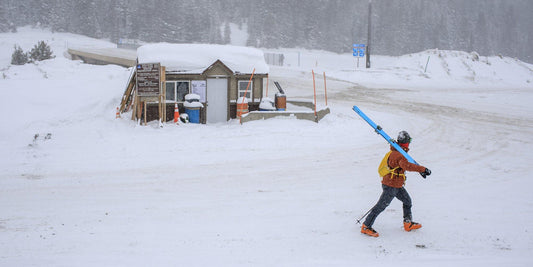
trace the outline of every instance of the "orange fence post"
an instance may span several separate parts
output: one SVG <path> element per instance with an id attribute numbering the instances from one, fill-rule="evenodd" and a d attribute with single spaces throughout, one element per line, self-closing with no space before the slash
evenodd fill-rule
<path id="1" fill-rule="evenodd" d="M 245 99 L 252 80 L 255 72 L 255 68 L 254 68 L 251 75 L 249 82 L 248 81 L 247 87 L 245 91 L 245 94 L 243 96 L 243 103 Z M 240 122 L 241 124 L 242 122 L 242 116 L 239 116 Z M 238 103 L 238 100 L 237 101 Z"/>
<path id="2" fill-rule="evenodd" d="M 267 74 L 267 78 L 266 91 L 266 95 L 264 96 L 268 97 L 268 93 L 269 81 L 269 74 Z"/>
<path id="3" fill-rule="evenodd" d="M 316 118 L 317 114 L 316 109 L 317 104 L 316 97 L 316 93 L 315 78 L 314 70 L 312 70 L 313 80 L 314 97 L 314 113 Z"/>
<path id="4" fill-rule="evenodd" d="M 328 105 L 327 102 L 327 91 L 326 80 L 326 76 L 325 72 L 323 72 L 324 82 L 325 98 L 325 102 L 326 106 Z"/>

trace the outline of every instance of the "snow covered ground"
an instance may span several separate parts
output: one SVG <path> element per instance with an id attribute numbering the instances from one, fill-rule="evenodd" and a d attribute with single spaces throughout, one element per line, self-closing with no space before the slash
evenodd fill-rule
<path id="1" fill-rule="evenodd" d="M 324 105 L 322 73 L 327 75 L 328 104 L 332 112 L 319 123 L 282 118 L 240 124 L 236 121 L 207 125 L 136 126 L 125 113 L 122 119 L 114 119 L 129 74 L 129 70 L 116 66 L 94 66 L 67 59 L 63 55 L 68 46 L 113 47 L 111 43 L 71 34 L 57 33 L 25 27 L 14 33 L 0 33 L 0 89 L 4 100 L 0 106 L 0 236 L 0 266 L 391 266 L 531 266 L 533 262 L 533 200 L 529 157 L 533 156 L 533 66 L 510 58 L 480 56 L 476 61 L 471 53 L 430 50 L 400 57 L 373 56 L 372 69 L 355 68 L 356 62 L 350 54 L 340 55 L 327 52 L 286 49 L 286 67 L 271 67 L 270 81 L 280 81 L 288 97 L 312 99 L 313 86 L 311 70 L 315 70 L 319 104 Z M 376 167 L 389 146 L 350 109 L 356 104 L 394 137 L 400 130 L 407 130 L 413 138 L 410 155 L 434 172 L 425 180 L 415 173 L 408 175 L 407 186 L 414 203 L 414 219 L 423 225 L 422 229 L 409 233 L 402 230 L 402 204 L 396 200 L 378 218 L 374 226 L 380 233 L 379 239 L 360 235 L 356 220 L 375 204 L 381 191 Z M 57 58 L 23 66 L 9 66 L 14 43 L 28 50 L 40 40 L 46 40 L 51 46 Z M 269 95 L 276 88 L 271 83 Z"/>

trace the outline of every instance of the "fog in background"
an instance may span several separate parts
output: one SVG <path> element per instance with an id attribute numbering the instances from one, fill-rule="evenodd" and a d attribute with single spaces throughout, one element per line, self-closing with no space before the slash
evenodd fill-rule
<path id="1" fill-rule="evenodd" d="M 230 44 L 231 29 L 246 32 L 248 37 L 246 45 L 265 48 L 292 47 L 326 50 L 336 52 L 350 52 L 353 43 L 367 43 L 369 0 L 318 0 L 298 1 L 276 0 L 186 0 L 175 1 L 155 0 L 97 0 L 89 1 L 47 0 L 0 0 L 0 32 L 13 31 L 19 26 L 31 25 L 47 27 L 55 31 L 76 33 L 98 38 L 108 38 L 116 43 L 120 38 L 136 39 L 148 42 L 199 43 Z M 533 43 L 533 0 L 373 0 L 371 22 L 371 53 L 385 55 L 398 55 L 436 48 L 450 50 L 475 51 L 482 55 L 501 55 L 515 57 L 533 64 L 533 57 L 530 50 Z"/>

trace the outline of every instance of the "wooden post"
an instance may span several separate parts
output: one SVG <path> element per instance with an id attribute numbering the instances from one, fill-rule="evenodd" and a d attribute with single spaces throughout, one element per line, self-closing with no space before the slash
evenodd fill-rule
<path id="1" fill-rule="evenodd" d="M 148 125 L 147 124 L 147 101 L 143 101 L 144 111 L 144 126 Z"/>
<path id="2" fill-rule="evenodd" d="M 138 95 L 137 98 L 137 110 L 136 119 L 139 120 L 141 119 L 142 111 L 142 102 L 140 97 Z"/>
<path id="3" fill-rule="evenodd" d="M 132 96 L 132 92 L 135 88 L 136 80 L 136 72 L 134 68 L 133 70 L 128 81 L 128 84 L 124 93 L 119 110 L 121 113 L 125 111 L 127 102 L 128 102 L 130 97 Z M 133 102 L 133 100 L 130 101 Z"/>
<path id="4" fill-rule="evenodd" d="M 159 94 L 157 99 L 158 107 L 158 118 L 160 125 L 163 121 L 162 120 L 163 113 L 162 112 L 162 90 L 161 73 L 161 67 L 160 69 L 160 73 L 159 90 Z"/>
<path id="5" fill-rule="evenodd" d="M 163 122 L 162 101 L 162 94 L 160 93 L 158 100 L 158 107 L 159 119 L 159 123 L 162 124 Z M 162 128 L 162 125 L 161 126 Z"/>
<path id="6" fill-rule="evenodd" d="M 132 120 L 136 120 L 138 119 L 140 115 L 139 114 L 139 108 L 140 110 L 139 103 L 140 99 L 138 95 L 136 90 L 134 93 L 133 101 L 132 99 L 133 104 L 132 119 Z"/>
<path id="7" fill-rule="evenodd" d="M 131 119 L 134 120 L 135 120 L 136 115 L 137 103 L 137 98 L 136 93 L 135 91 L 133 96 L 132 103 L 132 115 Z"/>
<path id="8" fill-rule="evenodd" d="M 162 91 L 161 96 L 163 108 L 162 109 L 163 114 L 162 115 L 163 122 L 166 122 L 166 70 L 165 66 L 161 66 L 161 77 Z"/>

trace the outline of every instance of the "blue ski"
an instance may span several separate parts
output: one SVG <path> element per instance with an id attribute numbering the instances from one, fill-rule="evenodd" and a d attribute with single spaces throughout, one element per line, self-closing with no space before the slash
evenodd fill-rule
<path id="1" fill-rule="evenodd" d="M 373 122 L 371 119 L 356 106 L 353 106 L 353 110 L 367 122 L 371 127 L 375 129 L 376 133 L 380 135 L 389 143 L 399 152 L 411 163 L 413 163 L 419 165 L 414 159 L 397 144 L 395 140 L 390 137 L 382 128 L 382 127 Z M 425 178 L 423 174 L 422 176 Z"/>

